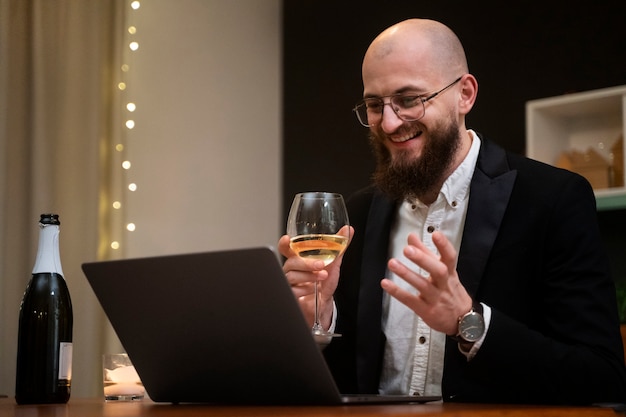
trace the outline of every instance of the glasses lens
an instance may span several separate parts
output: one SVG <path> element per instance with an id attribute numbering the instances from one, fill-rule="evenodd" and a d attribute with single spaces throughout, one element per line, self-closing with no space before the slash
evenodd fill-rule
<path id="1" fill-rule="evenodd" d="M 425 111 L 424 104 L 424 100 L 418 95 L 399 95 L 395 96 L 390 96 L 390 106 L 398 117 L 404 121 L 414 121 L 419 119 L 424 116 Z M 379 98 L 374 98 L 365 100 L 355 107 L 354 110 L 359 121 L 363 126 L 368 127 L 373 126 L 379 123 L 383 116 L 385 104 L 383 100 Z"/>
<path id="2" fill-rule="evenodd" d="M 400 95 L 396 96 L 392 96 L 391 101 L 392 107 L 399 118 L 405 121 L 414 121 L 419 119 L 424 116 L 425 111 L 424 102 L 420 95 Z"/>
<path id="3" fill-rule="evenodd" d="M 363 126 L 368 127 L 370 126 L 368 115 L 367 105 L 364 101 L 354 108 L 354 111 L 359 121 Z"/>

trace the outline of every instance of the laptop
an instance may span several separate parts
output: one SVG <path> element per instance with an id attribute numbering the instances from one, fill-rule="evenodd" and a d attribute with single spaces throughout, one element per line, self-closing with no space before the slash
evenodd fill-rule
<path id="1" fill-rule="evenodd" d="M 208 403 L 248 405 L 319 405 L 402 402 L 421 403 L 440 400 L 440 397 L 412 396 L 341 395 L 286 280 L 277 254 L 269 247 L 250 248 L 86 263 L 82 264 L 83 271 L 139 375 L 150 398 L 156 402 L 183 403 Z"/>

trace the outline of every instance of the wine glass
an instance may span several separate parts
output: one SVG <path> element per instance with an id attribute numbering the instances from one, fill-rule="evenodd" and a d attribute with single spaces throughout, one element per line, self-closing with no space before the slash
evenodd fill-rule
<path id="1" fill-rule="evenodd" d="M 327 265 L 334 261 L 336 257 L 343 253 L 347 246 L 349 238 L 348 233 L 339 234 L 342 228 L 349 228 L 348 216 L 344 200 L 341 194 L 325 192 L 306 192 L 296 194 L 291 207 L 287 223 L 287 234 L 290 238 L 290 247 L 297 255 L 303 258 L 322 260 Z M 329 344 L 332 338 L 341 335 L 324 330 L 319 321 L 319 283 L 315 281 L 315 316 L 312 331 L 315 340 L 320 344 Z"/>

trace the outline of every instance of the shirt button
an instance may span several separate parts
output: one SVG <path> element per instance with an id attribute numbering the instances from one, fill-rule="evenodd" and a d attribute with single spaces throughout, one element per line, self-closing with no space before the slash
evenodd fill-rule
<path id="1" fill-rule="evenodd" d="M 435 227 L 433 226 L 428 226 L 427 229 L 428 233 L 433 233 L 435 231 Z"/>
<path id="2" fill-rule="evenodd" d="M 458 204 L 457 201 L 454 201 L 451 203 L 452 207 L 457 207 Z"/>
<path id="3" fill-rule="evenodd" d="M 424 344 L 426 342 L 426 338 L 424 336 L 420 336 L 419 338 L 419 342 L 420 344 Z"/>

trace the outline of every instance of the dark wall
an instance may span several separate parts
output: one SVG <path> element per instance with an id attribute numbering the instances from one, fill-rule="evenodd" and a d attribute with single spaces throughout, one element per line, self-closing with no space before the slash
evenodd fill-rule
<path id="1" fill-rule="evenodd" d="M 382 30 L 392 24 L 410 17 L 425 17 L 437 19 L 451 27 L 459 36 L 465 47 L 471 71 L 479 81 L 478 101 L 467 119 L 468 127 L 475 129 L 510 150 L 523 154 L 525 138 L 525 102 L 533 99 L 626 84 L 626 1 L 560 2 L 542 1 L 506 2 L 506 8 L 484 5 L 480 2 L 408 0 L 404 1 L 284 0 L 284 131 L 284 211 L 288 208 L 294 193 L 309 190 L 326 190 L 340 192 L 346 195 L 368 183 L 373 164 L 366 138 L 366 129 L 359 125 L 351 110 L 362 94 L 360 71 L 362 57 L 371 40 Z"/>

